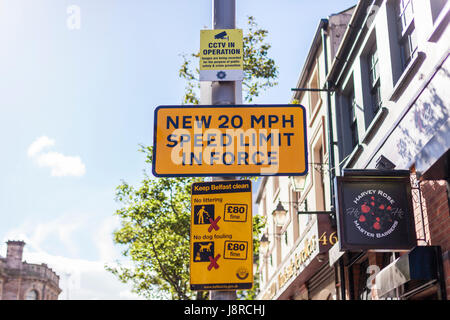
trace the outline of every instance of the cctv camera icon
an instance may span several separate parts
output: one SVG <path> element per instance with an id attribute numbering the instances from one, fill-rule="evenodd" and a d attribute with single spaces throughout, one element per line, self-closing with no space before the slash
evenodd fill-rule
<path id="1" fill-rule="evenodd" d="M 219 33 L 213 38 L 218 39 L 224 40 L 223 39 L 229 40 L 229 38 L 226 32 L 227 31 L 222 31 L 224 32 Z"/>

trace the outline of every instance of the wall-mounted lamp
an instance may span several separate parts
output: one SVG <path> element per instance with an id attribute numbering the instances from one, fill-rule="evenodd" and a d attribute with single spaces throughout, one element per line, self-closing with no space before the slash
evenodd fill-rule
<path id="1" fill-rule="evenodd" d="M 306 179 L 307 175 L 303 175 L 305 176 L 292 176 L 290 177 L 291 185 L 294 191 L 296 192 L 300 192 L 304 190 L 305 188 L 306 183 Z"/>
<path id="2" fill-rule="evenodd" d="M 259 241 L 261 252 L 265 254 L 268 251 L 270 242 L 268 235 L 278 236 L 278 237 L 282 235 L 284 233 L 273 233 L 267 234 L 269 233 L 263 233 L 263 234 Z"/>
<path id="3" fill-rule="evenodd" d="M 287 211 L 283 206 L 281 202 L 280 200 L 275 210 L 273 211 L 273 215 L 275 219 L 276 225 L 279 227 L 283 227 L 286 222 L 287 215 Z"/>
<path id="4" fill-rule="evenodd" d="M 269 239 L 266 234 L 263 234 L 260 240 L 260 247 L 263 253 L 266 253 L 268 249 L 269 245 Z"/>

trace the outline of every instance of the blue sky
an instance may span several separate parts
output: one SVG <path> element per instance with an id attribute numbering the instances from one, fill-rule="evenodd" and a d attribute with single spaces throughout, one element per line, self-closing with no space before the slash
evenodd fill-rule
<path id="1" fill-rule="evenodd" d="M 135 185 L 142 179 L 143 155 L 137 152 L 139 144 L 151 144 L 153 132 L 153 109 L 159 105 L 177 105 L 181 103 L 185 85 L 177 76 L 182 60 L 180 54 L 196 52 L 199 47 L 199 29 L 211 28 L 211 0 L 0 0 L 0 203 L 0 255 L 6 255 L 5 241 L 19 238 L 26 241 L 25 258 L 31 262 L 46 262 L 62 275 L 61 284 L 64 290 L 60 298 L 102 299 L 107 298 L 119 299 L 134 298 L 128 286 L 119 284 L 113 277 L 102 271 L 102 266 L 118 259 L 126 263 L 112 242 L 112 231 L 119 225 L 114 213 L 118 206 L 114 199 L 115 188 L 122 179 Z M 279 85 L 262 94 L 254 103 L 269 104 L 288 103 L 292 95 L 290 89 L 295 86 L 319 20 L 356 4 L 356 0 L 322 0 L 318 1 L 296 0 L 237 0 L 237 28 L 244 28 L 247 16 L 254 16 L 258 24 L 269 31 L 268 41 L 272 44 L 271 54 L 279 68 Z M 71 14 L 66 10 L 73 5 L 80 9 L 80 28 L 71 30 L 68 25 Z"/>

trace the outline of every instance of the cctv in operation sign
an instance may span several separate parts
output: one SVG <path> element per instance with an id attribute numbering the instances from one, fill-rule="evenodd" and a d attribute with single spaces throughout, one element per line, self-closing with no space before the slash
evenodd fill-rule
<path id="1" fill-rule="evenodd" d="M 241 29 L 217 29 L 213 30 L 200 30 L 200 81 L 238 81 L 243 80 L 243 33 Z"/>
<path id="2" fill-rule="evenodd" d="M 259 176 L 268 175 L 291 176 L 298 176 L 307 174 L 306 119 L 305 109 L 300 105 L 243 105 L 221 106 L 199 106 L 160 106 L 155 110 L 154 127 L 153 174 L 158 177 L 179 176 Z"/>
<path id="3" fill-rule="evenodd" d="M 191 208 L 190 267 L 190 282 L 191 290 L 228 290 L 251 289 L 253 282 L 253 256 L 252 233 L 252 194 L 251 181 L 247 180 L 225 181 L 193 183 L 192 188 Z"/>

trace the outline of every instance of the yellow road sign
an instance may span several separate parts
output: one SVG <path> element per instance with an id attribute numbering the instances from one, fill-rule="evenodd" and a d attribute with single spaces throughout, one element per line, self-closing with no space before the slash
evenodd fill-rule
<path id="1" fill-rule="evenodd" d="M 243 79 L 243 33 L 241 29 L 216 29 L 214 30 L 201 30 L 200 37 L 200 81 L 235 81 Z"/>
<path id="2" fill-rule="evenodd" d="M 225 181 L 193 183 L 192 188 L 191 213 L 190 262 L 190 280 L 191 290 L 233 290 L 250 289 L 253 284 L 253 254 L 252 231 L 252 196 L 251 181 L 247 180 Z"/>
<path id="3" fill-rule="evenodd" d="M 306 115 L 304 107 L 300 105 L 236 105 L 232 106 L 161 106 L 155 109 L 154 124 L 153 174 L 158 177 L 173 176 L 251 176 L 273 175 L 294 176 L 305 175 L 308 169 L 307 160 L 306 127 Z"/>

